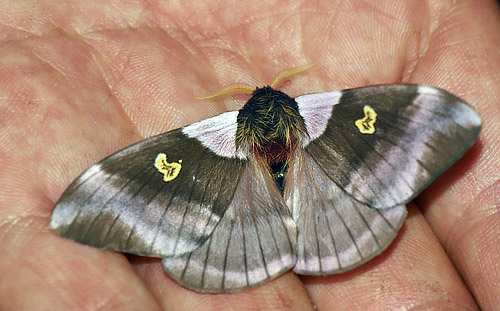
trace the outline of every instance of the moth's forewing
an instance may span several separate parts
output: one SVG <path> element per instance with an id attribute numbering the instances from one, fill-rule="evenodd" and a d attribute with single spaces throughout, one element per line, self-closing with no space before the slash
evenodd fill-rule
<path id="1" fill-rule="evenodd" d="M 388 208 L 409 202 L 442 173 L 463 156 L 476 140 L 480 131 L 482 121 L 478 114 L 462 100 L 443 90 L 427 86 L 407 85 L 377 85 L 341 91 L 340 97 L 338 92 L 332 92 L 332 97 L 338 98 L 337 102 L 332 104 L 325 127 L 316 131 L 317 138 L 310 141 L 305 148 L 308 153 L 334 182 L 357 200 L 374 208 Z M 301 110 L 308 110 L 306 103 L 312 101 L 307 97 L 328 96 L 324 93 L 303 96 L 296 98 Z"/>
<path id="2" fill-rule="evenodd" d="M 153 257 L 177 256 L 191 251 L 199 247 L 211 234 L 223 216 L 231 201 L 246 161 L 235 157 L 222 156 L 203 145 L 199 139 L 190 137 L 189 129 L 183 128 L 146 139 L 114 154 L 91 167 L 73 182 L 66 190 L 58 202 L 51 218 L 51 228 L 61 236 L 92 246 Z M 235 121 L 235 114 L 219 115 L 212 132 L 212 138 L 228 135 L 227 121 Z M 220 152 L 231 150 L 231 146 L 221 146 Z M 163 164 L 159 162 L 160 154 L 164 155 Z M 204 135 L 204 131 L 200 128 L 199 135 Z M 163 165 L 163 169 L 157 165 Z"/>

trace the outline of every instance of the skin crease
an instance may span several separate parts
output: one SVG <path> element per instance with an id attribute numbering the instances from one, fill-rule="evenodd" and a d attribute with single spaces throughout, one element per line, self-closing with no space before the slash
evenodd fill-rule
<path id="1" fill-rule="evenodd" d="M 315 306 L 320 310 L 492 310 L 500 306 L 500 233 L 500 104 L 500 9 L 494 0 L 429 1 L 415 0 L 380 0 L 375 3 L 363 0 L 311 2 L 262 1 L 258 3 L 223 1 L 139 2 L 51 0 L 0 3 L 0 190 L 0 310 L 312 310 Z M 201 295 L 178 286 L 163 272 L 160 261 L 86 247 L 56 236 L 48 228 L 51 211 L 62 192 L 83 170 L 107 155 L 141 139 L 226 111 L 240 108 L 248 96 L 238 96 L 201 101 L 192 99 L 232 83 L 243 82 L 258 86 L 268 83 L 278 71 L 313 62 L 319 65 L 280 87 L 291 96 L 382 83 L 418 83 L 439 86 L 465 99 L 480 113 L 485 123 L 478 143 L 455 165 L 408 206 L 409 218 L 393 244 L 380 256 L 349 273 L 323 277 L 300 277 L 290 272 L 260 287 L 229 295 Z"/>

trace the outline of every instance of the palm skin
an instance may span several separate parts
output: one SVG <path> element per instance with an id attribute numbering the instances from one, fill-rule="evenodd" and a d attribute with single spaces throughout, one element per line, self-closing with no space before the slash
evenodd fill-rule
<path id="1" fill-rule="evenodd" d="M 173 5 L 165 1 L 129 3 L 57 0 L 49 2 L 16 2 L 0 4 L 1 33 L 0 98 L 0 246 L 3 252 L 0 262 L 0 309 L 5 310 L 198 310 L 286 309 L 313 310 L 313 303 L 319 310 L 464 309 L 494 310 L 500 305 L 499 236 L 500 134 L 500 70 L 500 14 L 496 1 L 478 0 L 449 1 L 385 0 L 375 2 L 351 1 L 284 3 L 280 1 L 241 5 L 236 2 L 191 1 Z M 229 295 L 202 295 L 182 288 L 164 274 L 159 259 L 141 258 L 84 246 L 56 236 L 48 228 L 50 214 L 60 194 L 77 175 L 99 159 L 138 140 L 226 111 L 240 108 L 245 98 L 238 96 L 201 102 L 193 99 L 230 83 L 243 82 L 263 86 L 277 71 L 313 62 L 319 65 L 280 88 L 291 96 L 382 83 L 418 83 L 439 86 L 467 100 L 481 115 L 485 123 L 478 143 L 455 165 L 408 206 L 409 218 L 393 244 L 380 256 L 349 273 L 322 277 L 300 277 L 290 272 L 259 287 Z"/>

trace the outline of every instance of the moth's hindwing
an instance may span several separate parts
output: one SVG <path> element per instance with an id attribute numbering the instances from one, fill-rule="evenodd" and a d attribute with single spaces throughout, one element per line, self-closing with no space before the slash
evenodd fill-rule
<path id="1" fill-rule="evenodd" d="M 222 219 L 210 238 L 199 248 L 188 254 L 163 259 L 164 270 L 172 277 L 180 283 L 189 288 L 202 292 L 230 292 L 255 286 L 276 277 L 295 266 L 296 261 L 297 235 L 296 226 L 287 207 L 284 203 L 279 191 L 268 171 L 259 165 L 255 160 L 251 159 L 244 171 L 238 185 L 232 201 Z"/>
<path id="2" fill-rule="evenodd" d="M 406 217 L 406 207 L 402 205 L 389 209 L 382 210 L 374 209 L 354 199 L 333 182 L 325 173 L 324 169 L 304 151 L 298 151 L 295 155 L 293 163 L 287 175 L 285 195 L 286 202 L 293 212 L 293 218 L 297 224 L 298 235 L 297 244 L 297 262 L 293 271 L 300 274 L 319 275 L 340 273 L 354 268 L 366 262 L 380 253 L 387 248 L 396 236 Z"/>
<path id="3" fill-rule="evenodd" d="M 311 124 L 307 119 L 312 115 L 321 121 L 314 127 L 308 126 L 312 138 L 303 145 L 306 151 L 334 183 L 358 201 L 373 208 L 388 208 L 404 204 L 412 199 L 463 155 L 477 139 L 481 126 L 481 119 L 477 113 L 463 101 L 446 91 L 427 86 L 407 85 L 378 85 L 335 92 L 307 95 L 296 98 L 302 115 L 306 116 L 306 125 Z M 325 117 L 311 111 L 315 106 L 319 107 Z"/>
<path id="4" fill-rule="evenodd" d="M 237 157 L 234 152 L 234 134 L 231 142 L 231 131 L 236 131 L 236 114 L 226 113 L 211 119 L 204 120 L 189 127 L 172 131 L 141 141 L 114 154 L 88 169 L 68 187 L 58 202 L 52 216 L 50 227 L 60 235 L 88 245 L 142 255 L 156 257 L 178 256 L 190 252 L 203 244 L 220 221 L 233 198 L 237 186 L 244 169 L 246 161 Z M 220 145 L 204 146 L 203 140 L 195 136 L 215 139 Z"/>

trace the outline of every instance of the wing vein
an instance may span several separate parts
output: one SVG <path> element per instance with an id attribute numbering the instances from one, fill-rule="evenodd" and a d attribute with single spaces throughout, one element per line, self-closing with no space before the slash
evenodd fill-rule
<path id="1" fill-rule="evenodd" d="M 110 202 L 119 194 L 123 192 L 123 191 L 127 186 L 129 184 L 134 180 L 136 179 L 136 177 L 142 172 L 138 172 L 133 178 L 127 180 L 126 183 L 121 186 L 119 191 L 117 191 L 107 200 L 105 204 L 101 205 L 99 211 L 92 221 L 86 228 L 82 236 L 82 237 L 87 235 L 89 230 L 93 227 L 98 218 L 102 215 L 102 212 L 104 209 L 108 204 Z M 106 180 L 108 180 L 111 176 L 110 174 L 107 174 Z M 93 193 L 94 195 L 97 191 Z M 90 199 L 89 197 L 87 200 Z M 98 188 L 101 189 L 101 187 Z"/>
<path id="2" fill-rule="evenodd" d="M 183 269 L 181 275 L 180 279 L 184 280 L 185 274 L 189 265 L 191 261 L 191 256 L 192 256 L 194 252 L 190 252 L 187 256 Z"/>
<path id="3" fill-rule="evenodd" d="M 344 227 L 347 231 L 357 251 L 361 258 L 362 259 L 364 258 L 354 237 L 350 229 L 346 224 L 343 218 L 335 205 L 333 205 L 336 213 L 342 223 Z M 339 261 L 339 267 L 341 267 L 340 260 Z"/>
<path id="4" fill-rule="evenodd" d="M 374 238 L 374 239 L 376 243 L 379 248 L 381 247 L 381 244 L 379 242 L 377 237 L 370 226 L 365 218 L 361 212 L 358 205 L 353 203 L 357 203 L 359 202 L 354 202 L 351 200 L 352 203 L 359 215 L 363 221 L 363 222 L 370 232 Z"/>
<path id="5" fill-rule="evenodd" d="M 365 143 L 365 145 L 369 146 L 370 149 L 378 155 L 380 159 L 390 167 L 394 172 L 398 172 L 398 171 L 392 164 L 392 163 L 387 160 L 384 155 L 381 154 L 372 144 L 368 143 L 366 139 L 363 136 L 362 139 Z M 414 187 L 410 185 L 408 181 L 402 176 L 398 174 L 399 176 L 410 189 L 414 192 L 416 192 L 415 191 Z M 395 146 L 395 145 L 393 143 L 392 145 Z M 396 146 L 397 147 L 399 148 L 399 146 Z M 382 139 L 384 138 L 382 137 L 381 137 Z"/>
<path id="6" fill-rule="evenodd" d="M 267 263 L 265 257 L 264 250 L 262 246 L 261 238 L 259 232 L 257 224 L 255 217 L 255 213 L 252 211 L 251 210 L 250 215 L 255 231 L 258 242 L 259 248 L 261 254 L 261 258 L 263 262 L 264 268 L 267 276 L 270 277 L 269 272 L 267 267 Z M 255 209 L 255 206 L 252 206 L 253 209 Z M 246 253 L 245 256 L 246 258 Z"/>
<path id="7" fill-rule="evenodd" d="M 137 224 L 144 212 L 146 208 L 152 201 L 156 196 L 158 192 L 156 192 L 150 199 L 149 197 L 147 204 L 142 204 L 138 206 L 142 208 L 141 209 L 138 214 L 138 217 L 136 217 L 131 229 L 127 237 L 124 248 L 125 247 L 127 249 L 129 245 L 132 235 L 135 230 Z M 131 199 L 134 199 L 142 189 L 148 185 L 153 178 L 154 174 L 151 174 L 151 175 L 145 184 L 143 184 L 139 190 L 133 195 Z M 107 235 L 109 231 L 105 234 Z"/>
<path id="8" fill-rule="evenodd" d="M 326 176 L 340 188 L 342 188 L 337 182 L 330 177 L 323 167 L 319 165 L 317 160 L 313 155 L 308 152 L 308 153 L 312 159 L 316 162 L 317 166 L 321 169 Z M 322 152 L 318 150 L 318 154 L 330 154 L 335 153 L 327 150 L 331 148 L 329 148 L 325 145 L 327 144 L 321 143 L 321 145 L 318 141 L 318 147 L 321 146 Z M 345 170 L 338 170 L 338 172 L 339 172 L 344 176 L 345 180 L 350 180 L 350 177 L 343 171 Z M 375 194 L 374 190 L 369 186 L 371 185 L 367 185 L 371 192 Z M 367 201 L 368 201 L 364 194 L 360 192 L 360 195 Z M 353 166 L 351 168 L 354 170 Z M 344 139 L 344 143 L 346 142 Z"/>
<path id="9" fill-rule="evenodd" d="M 243 221 L 240 221 L 241 230 L 242 234 L 242 242 L 244 257 L 244 265 L 245 271 L 246 281 L 247 287 L 250 283 L 249 278 L 248 268 L 248 265 L 246 253 L 246 246 L 245 225 Z"/>
<path id="10" fill-rule="evenodd" d="M 194 183 L 191 184 L 191 189 L 189 193 L 189 197 L 186 203 L 185 202 L 185 207 L 181 223 L 178 230 L 173 252 L 175 254 L 177 250 L 178 244 L 180 240 L 182 232 L 183 232 L 186 216 L 189 210 L 189 205 L 190 205 L 194 189 Z M 203 161 L 196 161 L 197 164 L 195 169 L 193 175 L 199 175 L 198 173 L 200 168 L 201 162 Z M 200 154 L 198 158 L 202 159 L 204 155 L 208 149 L 204 149 Z M 192 229 L 193 231 L 194 227 L 194 225 Z"/>
<path id="11" fill-rule="evenodd" d="M 396 229 L 389 221 L 382 212 L 382 210 L 376 209 L 376 210 L 380 215 L 393 231 L 396 231 Z"/>
<path id="12" fill-rule="evenodd" d="M 231 221 L 231 225 L 229 234 L 227 236 L 227 242 L 225 250 L 225 256 L 224 256 L 222 280 L 221 288 L 225 288 L 226 272 L 227 268 L 228 256 L 230 248 L 231 241 L 234 225 L 233 221 Z"/>
<path id="13" fill-rule="evenodd" d="M 410 157 L 414 159 L 423 168 L 431 175 L 433 174 L 430 171 L 427 167 L 427 166 L 422 163 L 421 160 L 413 156 L 413 154 L 407 150 L 399 146 L 399 144 L 395 143 L 391 140 L 387 139 L 387 137 L 383 136 L 379 136 L 381 139 L 390 143 L 404 152 Z M 432 145 L 425 141 L 421 141 L 419 142 L 425 144 L 428 148 L 433 150 L 436 154 L 441 152 L 439 150 Z M 398 130 L 404 134 L 404 130 L 403 130 L 398 127 L 387 124 L 390 127 L 394 129 Z"/>
<path id="14" fill-rule="evenodd" d="M 209 256 L 211 248 L 212 248 L 213 236 L 210 236 L 209 239 L 206 252 L 206 256 L 205 256 L 203 264 L 203 268 L 201 278 L 201 286 L 204 287 L 205 282 L 205 278 L 207 267 L 209 260 Z M 186 267 L 187 269 L 187 266 Z"/>
<path id="15" fill-rule="evenodd" d="M 360 162 L 362 162 L 364 166 L 379 183 L 379 184 L 383 186 L 383 188 L 389 188 L 382 181 L 373 171 L 362 156 L 361 156 L 356 148 L 351 148 L 351 149 Z M 378 196 L 378 193 L 374 191 L 373 190 L 370 186 L 370 184 L 368 184 L 368 186 L 374 195 Z M 338 136 L 342 138 L 346 144 L 347 145 L 349 145 L 345 137 Z M 395 203 L 396 202 L 398 201 L 392 196 L 392 192 L 390 192 L 391 197 Z M 348 132 L 349 131 L 345 131 L 345 125 L 344 127 L 344 132 Z"/>
<path id="16" fill-rule="evenodd" d="M 151 243 L 150 253 L 152 253 L 156 240 L 158 236 L 164 220 L 164 218 L 171 204 L 174 197 L 176 197 L 176 196 L 178 189 L 179 184 L 177 184 L 173 190 L 170 198 L 168 203 L 164 209 L 160 218 L 160 221 L 156 228 L 154 237 Z"/>

